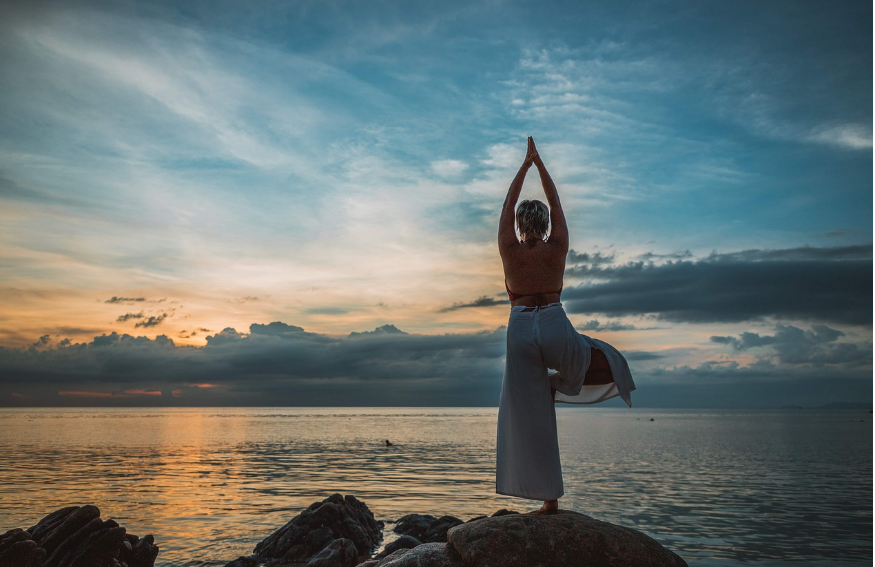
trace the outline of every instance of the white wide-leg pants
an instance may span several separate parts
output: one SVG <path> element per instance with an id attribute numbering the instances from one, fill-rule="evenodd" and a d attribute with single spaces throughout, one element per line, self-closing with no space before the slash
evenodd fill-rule
<path id="1" fill-rule="evenodd" d="M 561 303 L 553 303 L 531 311 L 524 311 L 522 306 L 512 307 L 507 328 L 507 355 L 499 405 L 496 460 L 496 493 L 544 501 L 557 499 L 564 494 L 554 403 L 551 394 L 551 388 L 557 390 L 556 400 L 568 403 L 596 403 L 619 395 L 631 406 L 630 392 L 635 389 L 626 361 L 615 348 L 605 343 L 578 333 L 568 319 Z M 604 351 L 610 365 L 614 382 L 606 385 L 582 386 L 590 364 L 592 347 Z M 558 374 L 548 375 L 548 369 L 558 370 Z"/>

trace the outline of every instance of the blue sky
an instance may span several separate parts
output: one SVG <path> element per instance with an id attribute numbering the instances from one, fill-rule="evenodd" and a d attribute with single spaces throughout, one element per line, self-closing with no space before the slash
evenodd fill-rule
<path id="1" fill-rule="evenodd" d="M 204 2 L 5 3 L 0 10 L 0 349 L 1 403 L 167 403 L 224 404 L 250 394 L 245 403 L 323 404 L 319 388 L 347 380 L 361 390 L 352 401 L 378 402 L 370 381 L 404 382 L 399 404 L 423 405 L 445 387 L 459 393 L 434 403 L 496 404 L 501 372 L 500 336 L 508 315 L 495 239 L 499 208 L 532 134 L 557 184 L 569 224 L 571 246 L 563 298 L 577 328 L 626 350 L 644 405 L 719 405 L 736 383 L 769 393 L 735 395 L 732 405 L 807 404 L 872 398 L 872 6 L 867 3 L 647 2 L 274 3 Z M 311 340 L 345 350 L 349 333 L 385 330 L 366 337 L 374 351 L 427 348 L 429 365 L 381 358 L 329 370 L 331 356 L 309 347 L 289 360 L 290 340 Z M 250 379 L 233 370 L 262 348 L 292 366 L 310 367 L 311 373 L 255 369 Z M 119 367 L 151 348 L 142 376 L 108 371 L 107 339 Z M 215 357 L 210 375 L 186 375 L 190 357 Z M 473 346 L 456 367 L 447 348 L 456 339 Z M 267 334 L 250 329 L 273 322 L 306 330 Z M 538 198 L 537 176 L 530 176 L 522 198 Z M 781 384 L 806 384 L 789 402 Z"/>

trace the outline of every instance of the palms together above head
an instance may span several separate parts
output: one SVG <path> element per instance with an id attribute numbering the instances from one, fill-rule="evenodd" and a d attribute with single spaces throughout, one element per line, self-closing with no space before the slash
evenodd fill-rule
<path id="1" fill-rule="evenodd" d="M 527 142 L 527 151 L 524 163 L 526 166 L 530 166 L 534 163 L 536 164 L 540 160 L 539 155 L 532 137 L 529 135 Z"/>

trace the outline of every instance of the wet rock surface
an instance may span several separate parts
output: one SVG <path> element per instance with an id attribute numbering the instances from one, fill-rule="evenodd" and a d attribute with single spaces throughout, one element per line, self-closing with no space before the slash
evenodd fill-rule
<path id="1" fill-rule="evenodd" d="M 99 508 L 92 505 L 63 507 L 46 516 L 35 525 L 27 529 L 15 528 L 0 535 L 0 564 L 4 567 L 153 567 L 159 551 L 151 534 L 141 538 L 129 533 L 113 519 L 101 520 Z"/>

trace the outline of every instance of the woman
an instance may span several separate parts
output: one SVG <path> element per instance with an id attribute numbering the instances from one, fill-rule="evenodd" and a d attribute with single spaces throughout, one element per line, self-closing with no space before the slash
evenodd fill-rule
<path id="1" fill-rule="evenodd" d="M 579 403 L 596 403 L 619 395 L 631 407 L 631 392 L 635 387 L 625 359 L 616 349 L 606 343 L 578 333 L 568 319 L 560 301 L 569 237 L 566 223 L 556 188 L 534 145 L 533 139 L 529 136 L 527 156 L 509 188 L 500 218 L 498 240 L 505 276 L 505 284 L 512 305 L 507 331 L 507 353 L 498 414 L 496 493 L 544 501 L 541 512 L 558 511 L 558 500 L 564 493 L 558 443 L 554 402 Z M 527 172 L 533 163 L 538 170 L 549 208 L 539 201 L 524 201 L 514 210 Z M 520 234 L 518 240 L 514 226 L 515 217 Z M 553 225 L 548 239 L 548 222 Z M 549 368 L 559 372 L 548 373 Z"/>

